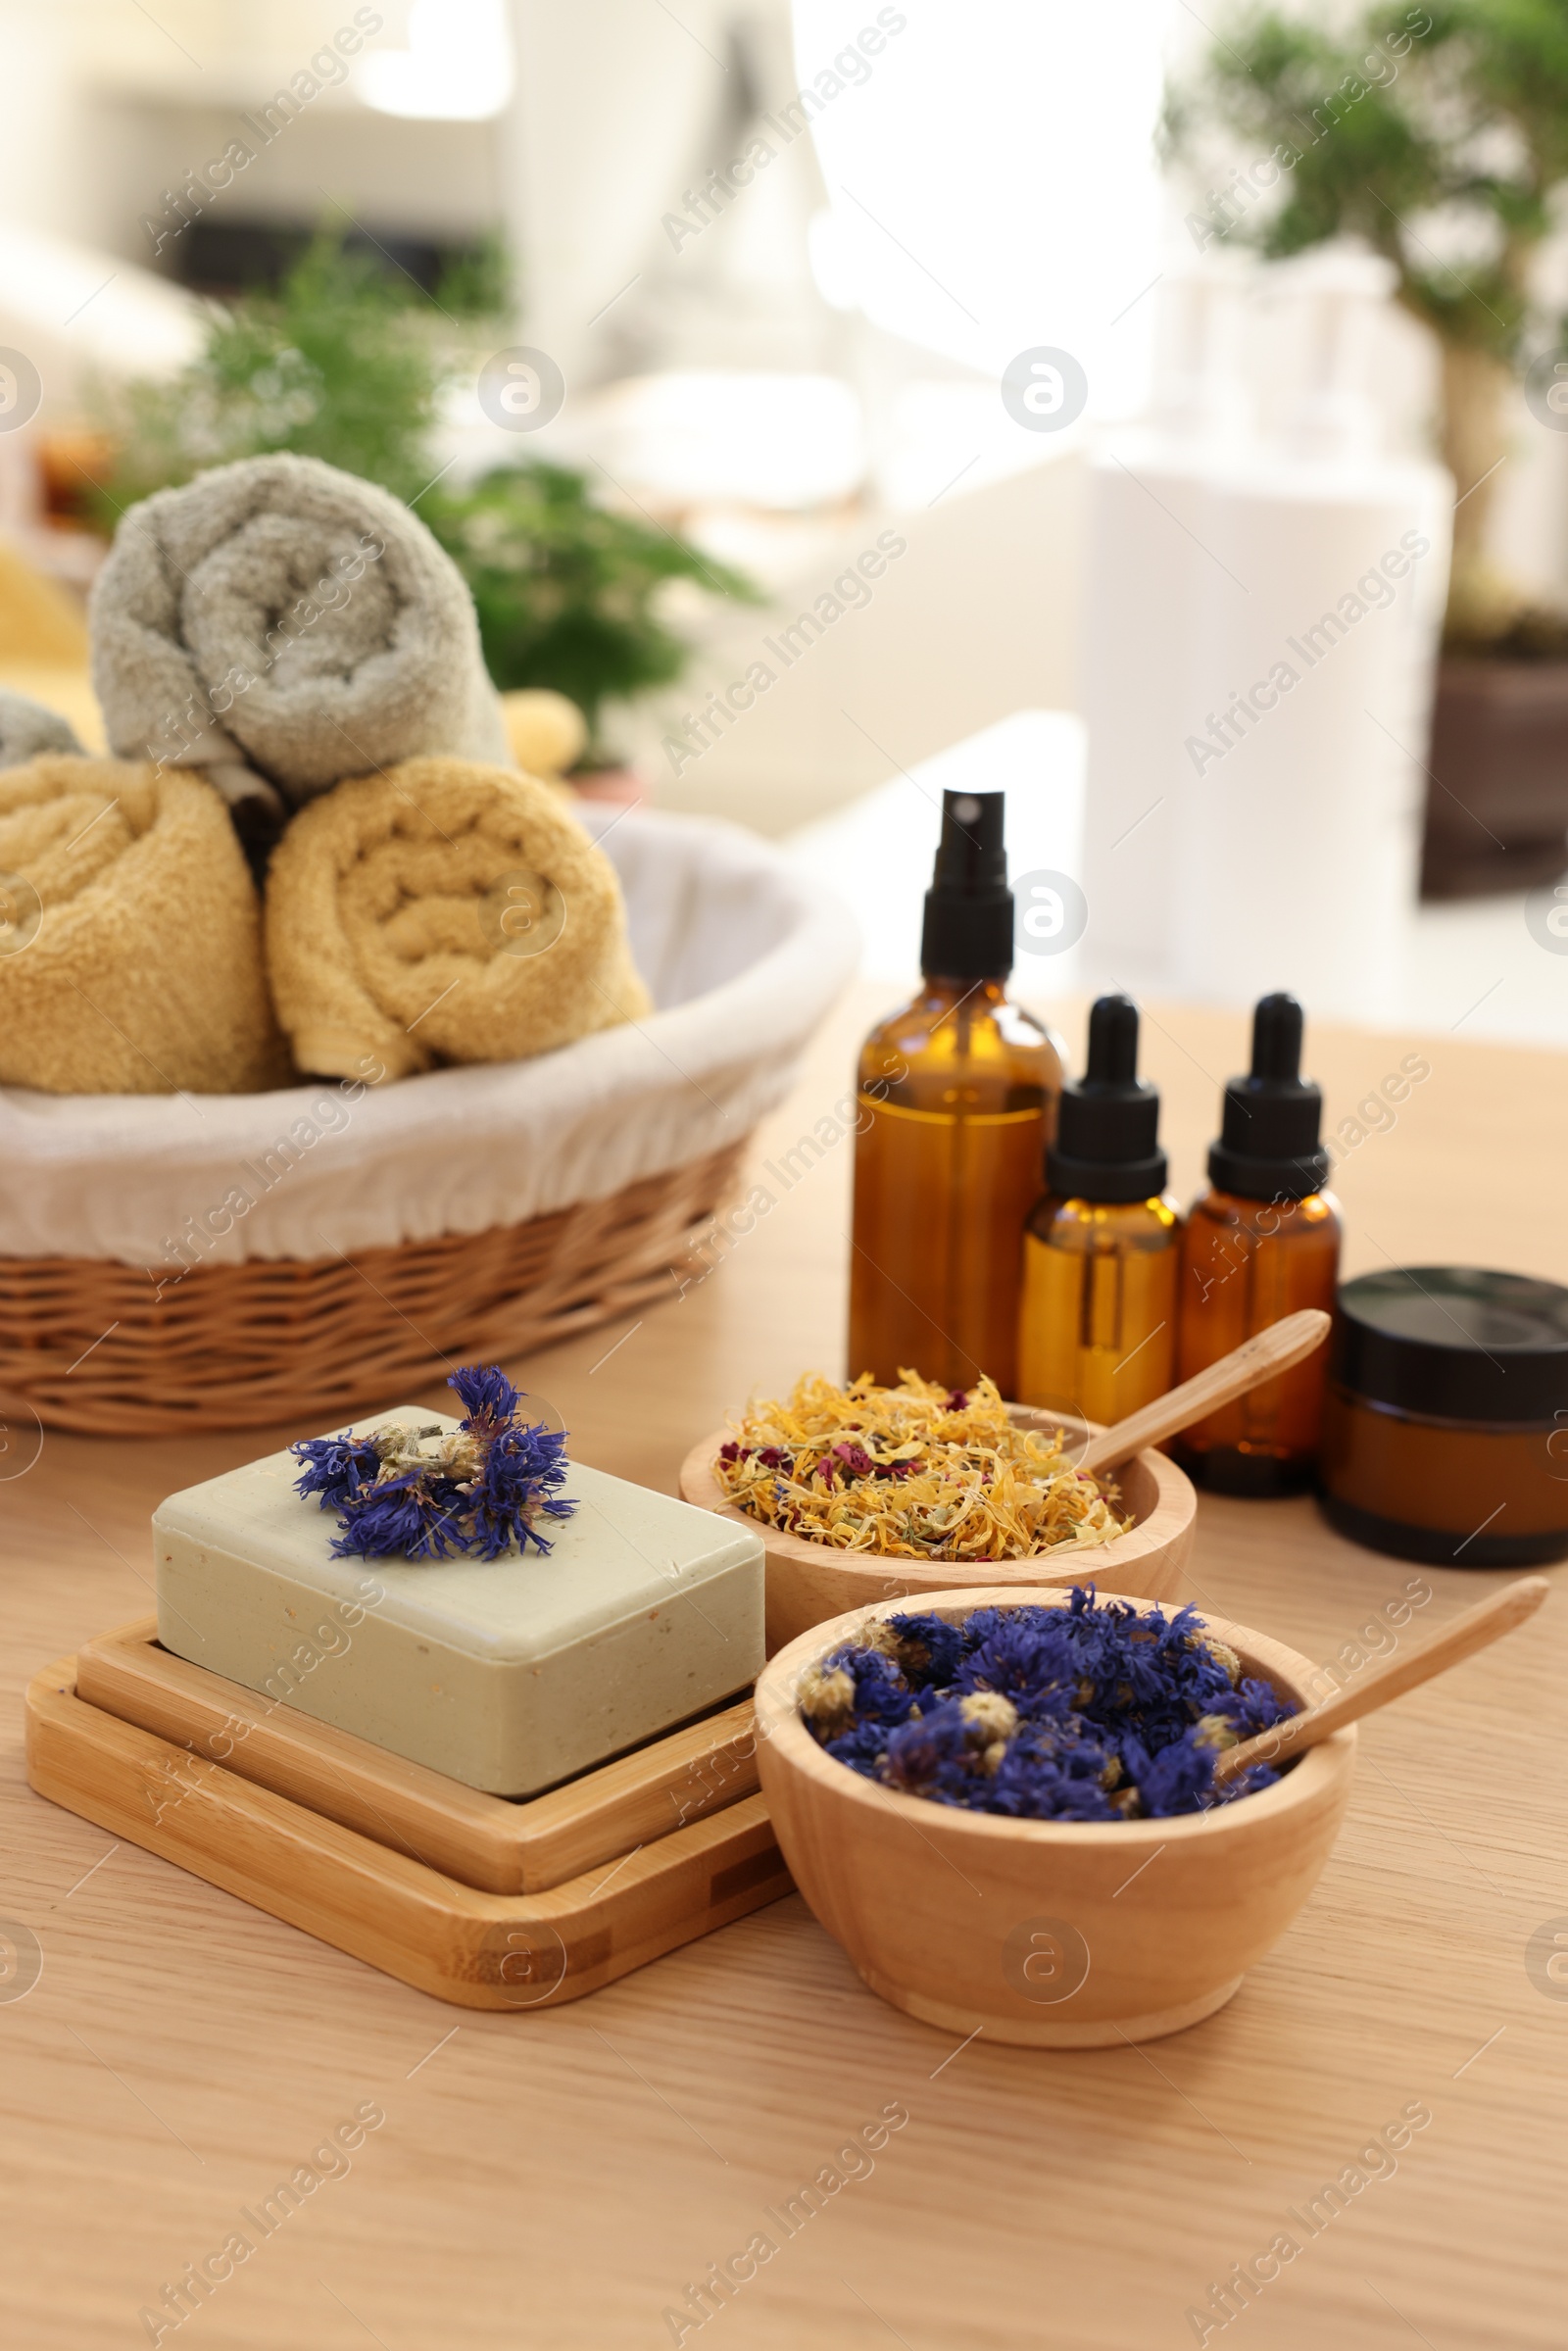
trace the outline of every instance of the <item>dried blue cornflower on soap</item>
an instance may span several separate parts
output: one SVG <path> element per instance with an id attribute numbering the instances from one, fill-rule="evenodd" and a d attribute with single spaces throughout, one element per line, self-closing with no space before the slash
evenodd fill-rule
<path id="1" fill-rule="evenodd" d="M 448 1381 L 467 1409 L 458 1431 L 396 1425 L 365 1433 L 303 1441 L 288 1448 L 304 1465 L 296 1491 L 338 1514 L 341 1530 L 330 1545 L 334 1556 L 440 1558 L 457 1555 L 491 1560 L 511 1549 L 548 1551 L 553 1547 L 538 1522 L 570 1516 L 577 1504 L 557 1493 L 566 1477 L 565 1438 L 519 1416 L 520 1395 L 498 1366 L 460 1368 Z"/>
<path id="2" fill-rule="evenodd" d="M 957 1625 L 930 1613 L 909 1613 L 875 1622 L 803 1678 L 798 1702 L 811 1732 L 837 1761 L 888 1788 L 943 1804 L 1022 1818 L 1098 1822 L 1187 1814 L 1268 1787 L 1279 1775 L 1265 1764 L 1215 1790 L 1215 1755 L 1295 1712 L 1266 1683 L 1243 1676 L 1241 1661 L 1188 1605 L 1171 1615 L 1097 1598 L 1092 1589 L 1075 1588 L 1065 1605 L 984 1606 Z"/>

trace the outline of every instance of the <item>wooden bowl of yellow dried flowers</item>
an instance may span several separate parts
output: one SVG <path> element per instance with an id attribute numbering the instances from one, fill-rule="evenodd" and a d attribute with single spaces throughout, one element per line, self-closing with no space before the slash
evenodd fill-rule
<path id="1" fill-rule="evenodd" d="M 1190 1480 L 1165 1454 L 1147 1449 L 1125 1462 L 1110 1481 L 1078 1473 L 1073 1456 L 1099 1425 L 1004 1401 L 989 1380 L 963 1395 L 914 1378 L 888 1389 L 860 1380 L 842 1387 L 808 1374 L 787 1401 L 755 1402 L 728 1427 L 703 1439 L 686 1457 L 679 1477 L 682 1497 L 761 1533 L 766 1554 L 765 1643 L 770 1656 L 808 1629 L 855 1607 L 974 1585 L 1090 1582 L 1133 1596 L 1163 1600 L 1177 1596 L 1194 1536 L 1197 1496 Z"/>

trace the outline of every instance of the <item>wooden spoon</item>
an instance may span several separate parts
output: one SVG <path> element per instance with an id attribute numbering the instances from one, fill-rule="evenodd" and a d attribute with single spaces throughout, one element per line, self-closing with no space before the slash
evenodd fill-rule
<path id="1" fill-rule="evenodd" d="M 1224 1751 L 1215 1759 L 1214 1786 L 1223 1786 L 1258 1762 L 1281 1762 L 1331 1737 L 1342 1728 L 1481 1649 L 1533 1615 L 1551 1589 L 1544 1576 L 1529 1576 L 1516 1580 L 1461 1614 L 1430 1639 L 1377 1664 L 1354 1686 Z"/>
<path id="2" fill-rule="evenodd" d="M 1321 1344 L 1330 1329 L 1331 1317 L 1324 1310 L 1304 1309 L 1278 1321 L 1198 1374 L 1092 1439 L 1076 1466 L 1092 1475 L 1110 1470 L 1145 1448 L 1154 1445 L 1303 1359 Z"/>

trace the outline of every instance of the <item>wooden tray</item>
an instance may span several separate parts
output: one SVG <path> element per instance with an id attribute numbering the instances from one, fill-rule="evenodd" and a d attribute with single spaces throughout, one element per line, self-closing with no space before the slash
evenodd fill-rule
<path id="1" fill-rule="evenodd" d="M 406 1847 L 375 1837 L 79 1696 L 76 1658 L 67 1658 L 33 1678 L 26 1696 L 27 1777 L 39 1793 L 420 1990 L 466 2007 L 499 2010 L 544 2008 L 580 1996 L 792 1890 L 760 1796 L 752 1794 L 641 1841 L 635 1817 L 620 1853 L 540 1892 L 509 1895 L 470 1886 L 407 1851 L 408 1825 L 387 1817 L 380 1825 Z M 311 1777 L 301 1756 L 279 1745 L 257 1745 L 256 1756 L 305 1789 Z M 333 1761 L 315 1766 L 323 1780 L 340 1760 L 340 1743 L 374 1756 L 366 1743 L 304 1723 L 288 1727 L 298 1740 L 333 1740 Z M 523 1807 L 484 1798 L 517 1814 L 575 1795 L 593 1811 L 600 1773 Z M 339 1809 L 370 1807 L 370 1783 L 351 1780 Z M 605 1770 L 655 1760 L 663 1741 Z M 114 1674 L 102 1653 L 114 1642 L 97 1643 L 94 1672 Z M 241 1701 L 253 1694 L 203 1674 Z"/>
<path id="2" fill-rule="evenodd" d="M 86 1642 L 75 1660 L 75 1690 L 81 1700 L 188 1751 L 178 1770 L 188 1779 L 201 1758 L 478 1889 L 507 1894 L 543 1892 L 757 1791 L 759 1781 L 750 1696 L 545 1793 L 519 1802 L 485 1793 L 301 1713 L 161 1648 L 154 1619 L 145 1618 Z"/>

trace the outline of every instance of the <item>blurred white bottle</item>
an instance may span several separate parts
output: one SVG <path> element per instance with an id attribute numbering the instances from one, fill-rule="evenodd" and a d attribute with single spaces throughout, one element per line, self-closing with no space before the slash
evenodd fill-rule
<path id="1" fill-rule="evenodd" d="M 1370 255 L 1326 250 L 1268 273 L 1293 310 L 1298 373 L 1280 424 L 1253 448 L 1209 468 L 1195 526 L 1213 560 L 1190 632 L 1192 666 L 1181 742 L 1181 798 L 1170 879 L 1170 985 L 1185 996 L 1243 1004 L 1272 989 L 1290 989 L 1317 1012 L 1373 1020 L 1393 1011 L 1416 897 L 1432 678 L 1446 591 L 1453 485 L 1439 465 L 1386 456 L 1365 380 L 1376 318 L 1393 285 L 1393 268 Z"/>
<path id="2" fill-rule="evenodd" d="M 1204 543 L 1209 480 L 1216 466 L 1246 448 L 1250 433 L 1250 405 L 1237 359 L 1246 265 L 1187 261 L 1160 280 L 1151 414 L 1144 422 L 1101 435 L 1091 456 L 1082 705 L 1088 735 L 1082 872 L 1090 915 L 1084 961 L 1100 981 L 1115 979 L 1135 992 L 1167 987 L 1174 947 L 1172 874 L 1192 775 L 1182 743 L 1210 574 L 1224 582 Z"/>

